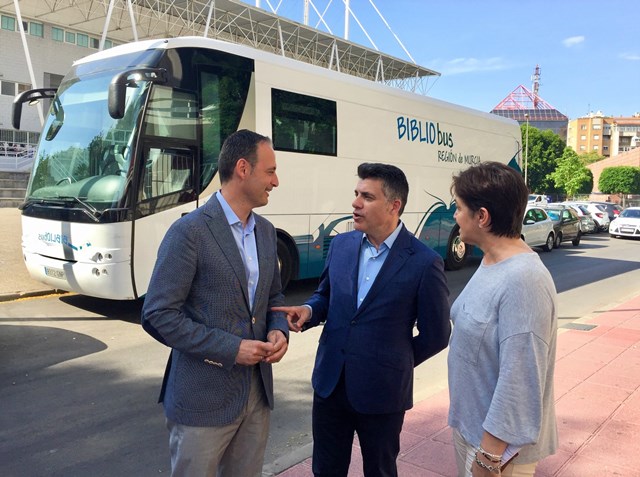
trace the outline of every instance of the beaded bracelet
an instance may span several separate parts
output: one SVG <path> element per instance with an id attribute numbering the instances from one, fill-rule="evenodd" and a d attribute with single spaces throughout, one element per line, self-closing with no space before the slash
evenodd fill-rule
<path id="1" fill-rule="evenodd" d="M 475 460 L 476 464 L 480 466 L 482 468 L 487 470 L 491 473 L 495 474 L 500 475 L 501 471 L 501 469 L 500 465 L 495 466 L 486 464 L 480 460 L 476 453 Z"/>
<path id="2" fill-rule="evenodd" d="M 502 455 L 493 454 L 488 452 L 481 445 L 476 452 L 479 452 L 486 458 L 490 461 L 494 463 L 500 463 L 502 459 Z"/>

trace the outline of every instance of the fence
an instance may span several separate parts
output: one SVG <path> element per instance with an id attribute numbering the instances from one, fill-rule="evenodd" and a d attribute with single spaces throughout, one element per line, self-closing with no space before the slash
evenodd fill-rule
<path id="1" fill-rule="evenodd" d="M 0 142 L 0 171 L 24 171 L 30 169 L 34 161 L 36 148 L 35 145 L 29 144 L 19 144 L 3 142 Z"/>

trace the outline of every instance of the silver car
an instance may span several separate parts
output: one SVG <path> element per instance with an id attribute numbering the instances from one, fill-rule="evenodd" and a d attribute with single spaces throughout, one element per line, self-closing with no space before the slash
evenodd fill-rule
<path id="1" fill-rule="evenodd" d="M 555 239 L 554 224 L 545 211 L 545 210 L 539 207 L 528 205 L 524 215 L 521 237 L 530 247 L 541 247 L 546 252 L 552 251 Z"/>
<path id="2" fill-rule="evenodd" d="M 572 203 L 566 203 L 562 205 L 570 207 L 577 213 L 580 220 L 580 229 L 583 234 L 594 233 L 597 231 L 598 227 L 596 223 L 589 212 L 586 207 L 582 206 Z"/>

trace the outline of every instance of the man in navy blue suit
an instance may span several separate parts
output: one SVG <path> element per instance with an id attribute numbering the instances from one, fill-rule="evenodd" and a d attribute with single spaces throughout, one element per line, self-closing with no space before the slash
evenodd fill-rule
<path id="1" fill-rule="evenodd" d="M 447 346 L 450 334 L 448 292 L 442 258 L 408 231 L 400 220 L 407 200 L 409 187 L 404 173 L 397 167 L 384 164 L 363 163 L 358 168 L 358 181 L 352 206 L 355 231 L 337 235 L 332 242 L 318 288 L 305 305 L 272 309 L 286 312 L 291 331 L 301 331 L 323 323 L 312 379 L 314 394 L 312 417 L 314 446 L 313 453 L 313 472 L 316 477 L 347 476 L 354 434 L 358 434 L 363 460 L 365 476 L 397 476 L 396 458 L 399 452 L 399 439 L 405 412 L 413 406 L 413 368 Z"/>

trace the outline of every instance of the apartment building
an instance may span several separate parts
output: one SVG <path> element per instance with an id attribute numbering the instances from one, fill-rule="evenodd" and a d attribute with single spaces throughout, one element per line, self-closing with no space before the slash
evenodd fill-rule
<path id="1" fill-rule="evenodd" d="M 567 133 L 567 144 L 579 154 L 590 152 L 595 152 L 605 157 L 613 157 L 636 148 L 640 146 L 640 112 L 630 117 L 612 117 L 606 116 L 601 112 L 597 112 L 569 121 Z"/>

